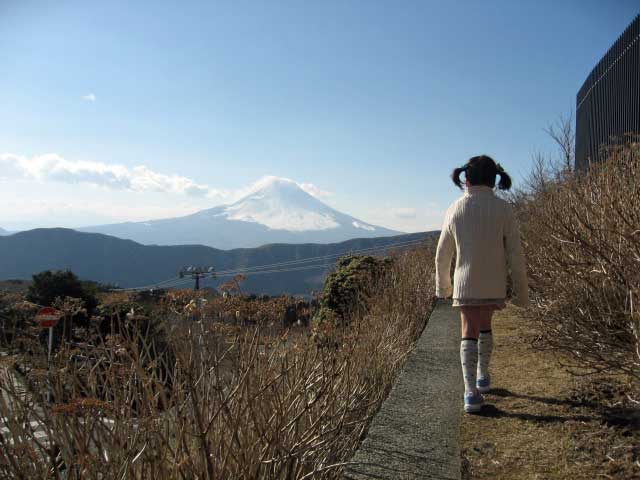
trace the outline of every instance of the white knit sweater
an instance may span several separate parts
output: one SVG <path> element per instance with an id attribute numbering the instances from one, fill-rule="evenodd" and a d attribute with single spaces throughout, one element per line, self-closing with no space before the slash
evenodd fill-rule
<path id="1" fill-rule="evenodd" d="M 511 205 L 494 194 L 493 189 L 487 186 L 471 186 L 466 189 L 465 193 L 448 208 L 437 247 L 436 260 L 436 294 L 439 298 L 452 296 L 456 299 L 502 299 L 506 297 L 507 268 L 510 268 L 514 295 L 512 303 L 525 308 L 529 303 L 525 261 L 523 255 L 518 225 Z M 452 286 L 450 270 L 454 250 L 457 254 L 454 275 L 455 284 Z"/>

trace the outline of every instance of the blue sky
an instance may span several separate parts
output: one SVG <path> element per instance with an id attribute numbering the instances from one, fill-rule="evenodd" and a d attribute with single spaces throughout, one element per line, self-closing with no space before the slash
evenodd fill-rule
<path id="1" fill-rule="evenodd" d="M 231 201 L 266 174 L 287 177 L 306 184 L 331 206 L 366 221 L 409 232 L 439 228 L 445 208 L 459 194 L 448 178 L 450 170 L 475 154 L 489 153 L 518 180 L 529 171 L 533 152 L 554 150 L 543 128 L 575 107 L 575 94 L 593 66 L 640 10 L 638 1 L 388 1 L 116 2 L 0 0 L 0 227 L 18 229 L 40 226 L 73 226 L 173 216 Z"/>

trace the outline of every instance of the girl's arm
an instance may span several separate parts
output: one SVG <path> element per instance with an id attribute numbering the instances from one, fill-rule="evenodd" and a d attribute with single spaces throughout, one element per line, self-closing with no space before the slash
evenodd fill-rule
<path id="1" fill-rule="evenodd" d="M 512 302 L 518 306 L 525 308 L 529 306 L 528 283 L 526 273 L 526 265 L 522 247 L 520 233 L 518 223 L 511 205 L 507 204 L 505 227 L 504 233 L 505 235 L 505 244 L 507 261 L 511 272 L 511 276 L 515 297 Z"/>
<path id="2" fill-rule="evenodd" d="M 453 236 L 450 231 L 448 222 L 449 216 L 446 214 L 444 224 L 441 231 L 436 253 L 436 297 L 445 298 L 449 297 L 453 294 L 453 290 L 451 276 L 451 263 L 455 249 L 455 242 Z"/>

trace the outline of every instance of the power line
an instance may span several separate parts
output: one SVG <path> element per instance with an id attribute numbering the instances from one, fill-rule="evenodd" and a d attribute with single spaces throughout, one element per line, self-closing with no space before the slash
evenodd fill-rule
<path id="1" fill-rule="evenodd" d="M 144 290 L 160 288 L 170 288 L 171 284 L 178 280 L 182 280 L 178 277 L 173 277 L 170 279 L 160 282 L 137 287 L 119 288 L 111 289 L 111 291 L 123 291 Z"/>
<path id="2" fill-rule="evenodd" d="M 331 266 L 333 264 L 313 265 L 303 268 L 276 268 L 278 267 L 287 266 L 295 267 L 299 264 L 319 261 L 351 254 L 357 254 L 399 247 L 401 248 L 422 243 L 424 239 L 415 240 L 361 249 L 335 254 L 313 257 L 306 259 L 275 263 L 253 267 L 248 267 L 244 269 L 227 270 L 216 273 L 220 277 L 230 277 L 239 274 L 245 274 L 249 276 L 264 273 L 280 273 Z M 129 288 L 120 290 L 129 291 L 146 290 L 156 288 L 174 288 L 180 285 L 188 282 L 183 279 L 170 279 L 160 283 L 146 286 Z M 160 286 L 161 283 L 167 283 L 171 283 Z M 271 270 L 263 270 L 261 269 L 272 268 Z"/>
<path id="3" fill-rule="evenodd" d="M 383 250 L 396 247 L 406 247 L 421 243 L 424 239 L 415 240 L 379 246 L 375 247 L 371 247 L 350 251 L 334 254 L 332 254 L 304 259 L 281 262 L 244 268 L 219 271 L 216 273 L 219 275 L 230 273 L 240 273 L 256 271 L 262 269 L 283 266 L 294 265 L 313 262 L 331 258 L 336 258 L 351 254 L 358 254 L 372 251 Z"/>
<path id="4" fill-rule="evenodd" d="M 216 272 L 215 277 L 231 277 L 239 274 L 243 274 L 249 276 L 263 274 L 286 273 L 284 272 L 307 270 L 318 268 L 330 267 L 333 263 L 326 263 L 318 265 L 302 265 L 306 263 L 312 263 L 348 255 L 367 253 L 394 248 L 403 248 L 423 243 L 425 238 L 414 240 L 394 243 L 359 249 L 339 253 L 313 257 L 297 260 L 293 260 L 243 268 L 225 270 Z M 134 291 L 167 288 L 173 288 L 190 282 L 191 278 L 181 278 L 178 276 L 154 284 L 136 287 L 117 289 L 119 291 Z"/>
<path id="5" fill-rule="evenodd" d="M 327 264 L 315 265 L 311 265 L 281 269 L 266 270 L 254 272 L 248 272 L 246 276 L 251 276 L 263 274 L 280 273 L 312 269 L 317 268 L 325 267 L 329 267 L 333 265 L 331 262 Z M 218 275 L 216 276 L 220 277 L 232 277 L 238 274 L 234 273 L 228 273 L 230 274 Z"/>
<path id="6" fill-rule="evenodd" d="M 318 268 L 326 268 L 331 267 L 334 263 L 324 263 L 326 264 L 310 265 L 277 269 L 265 270 L 253 272 L 247 272 L 247 276 L 251 276 L 263 274 L 267 274 L 282 273 L 315 269 Z M 184 278 L 158 288 L 175 288 L 181 285 L 185 285 L 191 282 L 191 278 Z M 224 274 L 217 274 L 214 278 L 227 278 L 236 276 L 239 273 L 228 273 Z M 147 290 L 150 288 L 144 287 L 134 287 L 136 288 L 120 289 L 123 291 L 132 291 Z"/>

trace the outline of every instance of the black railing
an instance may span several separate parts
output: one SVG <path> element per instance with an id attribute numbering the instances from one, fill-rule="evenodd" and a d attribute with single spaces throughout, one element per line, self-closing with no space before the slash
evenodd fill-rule
<path id="1" fill-rule="evenodd" d="M 576 104 L 576 130 L 575 165 L 577 170 L 586 170 L 590 162 L 599 162 L 601 148 L 629 133 L 640 133 L 640 15 L 638 15 L 625 30 L 588 76 L 577 95 Z"/>

